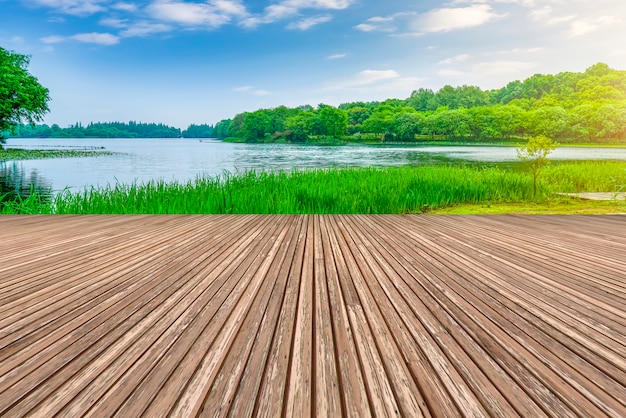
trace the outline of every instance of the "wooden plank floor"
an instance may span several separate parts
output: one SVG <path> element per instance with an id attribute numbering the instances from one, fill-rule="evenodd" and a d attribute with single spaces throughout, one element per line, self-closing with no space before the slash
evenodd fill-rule
<path id="1" fill-rule="evenodd" d="M 626 216 L 363 216 L 1 216 L 0 226 L 0 416 L 56 416 L 270 416 L 377 416 L 626 417 Z"/>

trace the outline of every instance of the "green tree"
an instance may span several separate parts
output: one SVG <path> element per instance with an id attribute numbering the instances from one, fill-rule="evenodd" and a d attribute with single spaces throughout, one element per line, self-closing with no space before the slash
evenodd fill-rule
<path id="1" fill-rule="evenodd" d="M 433 111 L 437 108 L 437 104 L 435 98 L 435 93 L 431 89 L 419 88 L 421 89 L 412 92 L 410 97 L 406 101 L 407 105 L 412 107 L 421 112 Z"/>
<path id="2" fill-rule="evenodd" d="M 232 120 L 230 119 L 225 119 L 218 122 L 215 126 L 215 134 L 218 139 L 224 139 L 228 137 L 229 135 L 229 129 L 232 122 Z"/>
<path id="3" fill-rule="evenodd" d="M 528 165 L 532 172 L 533 176 L 533 196 L 536 196 L 537 186 L 537 180 L 541 169 L 545 166 L 549 164 L 549 159 L 546 157 L 555 149 L 558 144 L 549 138 L 543 135 L 539 135 L 534 137 L 529 137 L 527 143 L 518 147 L 517 150 L 517 157 L 523 162 Z"/>
<path id="4" fill-rule="evenodd" d="M 395 132 L 399 140 L 404 141 L 416 141 L 416 135 L 420 133 L 425 123 L 425 117 L 422 113 L 412 112 L 405 112 L 398 115 L 397 114 Z"/>
<path id="5" fill-rule="evenodd" d="M 346 134 L 348 129 L 348 117 L 345 111 L 329 106 L 323 106 L 319 112 L 320 127 L 323 135 L 335 138 L 339 138 Z"/>
<path id="6" fill-rule="evenodd" d="M 527 113 L 526 128 L 530 131 L 536 134 L 551 137 L 559 137 L 567 129 L 567 114 L 566 110 L 559 106 L 546 106 Z"/>
<path id="7" fill-rule="evenodd" d="M 0 48 L 0 150 L 5 139 L 4 132 L 15 133 L 18 126 L 22 123 L 33 124 L 43 119 L 44 114 L 48 111 L 49 91 L 39 83 L 37 79 L 29 73 L 27 69 L 30 61 L 30 57 Z"/>
<path id="8" fill-rule="evenodd" d="M 385 134 L 389 134 L 393 131 L 395 120 L 394 108 L 388 105 L 379 105 L 373 112 L 362 124 L 363 132 L 381 135 L 381 139 Z"/>
<path id="9" fill-rule="evenodd" d="M 304 142 L 308 140 L 313 131 L 316 117 L 315 112 L 311 110 L 289 117 L 285 122 L 285 127 L 287 130 L 284 135 L 287 140 L 291 142 Z"/>

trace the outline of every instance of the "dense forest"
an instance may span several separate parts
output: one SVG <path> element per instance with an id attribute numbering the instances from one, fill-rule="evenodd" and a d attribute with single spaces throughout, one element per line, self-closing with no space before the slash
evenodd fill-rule
<path id="1" fill-rule="evenodd" d="M 421 88 L 405 99 L 389 99 L 382 102 L 358 102 L 341 104 L 337 107 L 321 104 L 314 108 L 309 105 L 292 108 L 283 106 L 238 114 L 215 125 L 191 125 L 184 131 L 161 124 L 130 123 L 91 123 L 86 126 L 78 124 L 65 128 L 54 125 L 21 126 L 19 137 L 88 137 L 201 138 L 212 137 L 249 142 L 275 142 L 366 141 L 409 142 L 436 140 L 479 142 L 516 141 L 530 135 L 544 135 L 563 143 L 609 143 L 626 142 L 626 71 L 612 69 L 604 63 L 597 63 L 581 73 L 565 72 L 554 75 L 537 74 L 522 81 L 516 80 L 497 90 L 483 90 L 475 86 L 445 86 L 437 91 Z"/>
<path id="2" fill-rule="evenodd" d="M 232 119 L 224 120 L 215 125 L 215 135 L 220 138 L 232 137 L 248 142 L 278 141 L 299 142 L 324 138 L 363 141 L 377 140 L 411 142 L 421 140 L 437 140 L 486 142 L 514 140 L 530 135 L 545 135 L 561 142 L 586 142 L 601 143 L 626 141 L 626 71 L 614 70 L 600 62 L 581 73 L 565 72 L 554 75 L 535 75 L 523 81 L 514 81 L 499 90 L 484 91 L 474 86 L 445 86 L 436 92 L 429 89 L 415 90 L 406 100 L 392 99 L 381 102 L 365 102 L 348 103 L 335 107 L 321 104 L 316 108 L 305 106 L 295 108 L 279 107 L 238 114 Z"/>
<path id="3" fill-rule="evenodd" d="M 178 128 L 173 127 L 162 124 L 148 123 L 139 123 L 133 121 L 126 123 L 119 122 L 99 123 L 91 123 L 86 126 L 77 123 L 66 128 L 62 128 L 55 124 L 51 126 L 45 125 L 21 125 L 16 136 L 24 138 L 140 138 L 176 138 L 180 137 L 197 138 L 203 138 L 214 137 L 214 127 L 210 125 L 190 125 L 186 130 L 182 131 Z"/>

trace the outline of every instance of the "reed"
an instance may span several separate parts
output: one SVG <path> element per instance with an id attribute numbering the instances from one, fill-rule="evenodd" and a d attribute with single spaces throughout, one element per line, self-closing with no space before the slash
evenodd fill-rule
<path id="1" fill-rule="evenodd" d="M 412 166 L 377 168 L 339 168 L 284 172 L 255 172 L 225 173 L 216 177 L 203 176 L 185 183 L 157 181 L 141 184 L 118 184 L 101 188 L 92 188 L 77 192 L 64 191 L 47 200 L 35 193 L 24 199 L 4 203 L 1 213 L 109 214 L 337 214 L 344 213 L 377 214 L 420 213 L 453 205 L 480 203 L 518 203 L 544 201 L 557 192 L 600 191 L 613 191 L 621 184 L 626 184 L 626 162 L 582 162 L 555 164 L 546 168 L 541 175 L 537 196 L 533 198 L 533 180 L 531 174 L 517 169 L 468 166 Z"/>

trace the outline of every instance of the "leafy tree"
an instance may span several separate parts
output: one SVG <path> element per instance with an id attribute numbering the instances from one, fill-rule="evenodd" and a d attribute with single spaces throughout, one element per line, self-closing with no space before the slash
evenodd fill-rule
<path id="1" fill-rule="evenodd" d="M 533 196 L 536 196 L 537 186 L 537 180 L 541 169 L 545 166 L 549 164 L 549 159 L 546 157 L 555 149 L 558 144 L 551 139 L 543 135 L 539 135 L 534 137 L 529 137 L 527 143 L 522 145 L 517 148 L 517 156 L 520 160 L 528 165 L 532 172 L 533 176 Z"/>
<path id="2" fill-rule="evenodd" d="M 368 119 L 365 120 L 362 125 L 364 132 L 382 135 L 392 132 L 395 122 L 395 118 L 394 109 L 388 105 L 379 105 L 373 112 Z"/>
<path id="3" fill-rule="evenodd" d="M 499 90 L 495 94 L 495 98 L 498 103 L 506 104 L 516 99 L 521 99 L 523 95 L 522 82 L 516 79 L 515 81 L 508 83 L 507 86 Z"/>
<path id="4" fill-rule="evenodd" d="M 448 110 L 447 108 L 440 108 L 426 119 L 426 124 L 428 131 L 434 139 L 434 135 L 443 135 L 448 139 L 455 139 L 471 135 L 471 130 L 472 120 L 466 108 Z"/>
<path id="5" fill-rule="evenodd" d="M 361 106 L 355 106 L 357 107 L 352 107 L 346 110 L 348 118 L 348 123 L 353 126 L 360 125 L 371 115 L 371 109 Z"/>
<path id="6" fill-rule="evenodd" d="M 210 138 L 215 136 L 215 129 L 212 125 L 202 124 L 201 125 L 191 124 L 188 128 L 181 133 L 182 136 L 186 138 Z"/>
<path id="7" fill-rule="evenodd" d="M 289 117 L 285 122 L 285 126 L 287 130 L 284 135 L 287 140 L 291 142 L 305 142 L 311 134 L 314 128 L 316 116 L 315 111 L 311 110 L 312 111 L 305 112 Z"/>
<path id="8" fill-rule="evenodd" d="M 348 117 L 345 111 L 329 106 L 324 106 L 319 112 L 319 117 L 321 132 L 324 135 L 335 138 L 339 138 L 347 133 L 348 127 Z"/>
<path id="9" fill-rule="evenodd" d="M 523 109 L 511 104 L 503 106 L 496 106 L 494 112 L 493 129 L 498 132 L 500 137 L 509 139 L 514 135 L 518 135 L 523 133 L 522 128 L 522 122 L 525 117 L 526 113 Z"/>
<path id="10" fill-rule="evenodd" d="M 404 112 L 397 116 L 395 124 L 395 133 L 400 141 L 415 141 L 416 135 L 420 133 L 425 123 L 425 117 L 422 113 L 412 112 Z"/>
<path id="11" fill-rule="evenodd" d="M 220 139 L 224 139 L 228 137 L 229 135 L 229 129 L 232 122 L 232 120 L 230 119 L 225 119 L 218 122 L 215 126 L 215 133 L 216 137 Z"/>
<path id="12" fill-rule="evenodd" d="M 564 133 L 567 127 L 567 113 L 565 109 L 559 106 L 544 106 L 528 113 L 528 117 L 526 122 L 526 126 L 529 131 L 538 135 L 542 135 L 554 138 L 555 137 L 560 137 L 562 133 Z"/>
<path id="13" fill-rule="evenodd" d="M 412 92 L 410 97 L 406 100 L 406 104 L 412 107 L 421 112 L 432 111 L 437 108 L 437 104 L 435 98 L 435 93 L 430 89 L 419 88 L 421 89 Z"/>
<path id="14" fill-rule="evenodd" d="M 15 133 L 18 126 L 22 123 L 28 123 L 33 124 L 43 119 L 44 114 L 48 111 L 49 91 L 39 83 L 37 79 L 29 73 L 27 69 L 30 61 L 30 57 L 0 48 L 0 149 L 4 140 L 4 132 Z"/>

